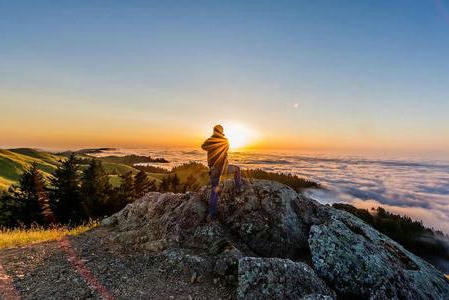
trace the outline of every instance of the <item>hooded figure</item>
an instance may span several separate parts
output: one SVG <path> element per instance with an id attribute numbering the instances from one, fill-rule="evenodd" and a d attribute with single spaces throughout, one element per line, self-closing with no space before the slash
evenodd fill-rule
<path id="1" fill-rule="evenodd" d="M 227 158 L 229 147 L 229 143 L 223 132 L 223 127 L 220 125 L 215 125 L 213 131 L 213 135 L 204 142 L 202 146 L 203 150 L 207 151 L 207 157 L 208 165 L 211 170 L 214 169 L 220 170 L 222 174 L 226 169 L 228 162 Z"/>
<path id="2" fill-rule="evenodd" d="M 202 146 L 203 150 L 207 151 L 207 159 L 210 170 L 211 192 L 209 210 L 210 215 L 212 219 L 216 219 L 218 212 L 217 213 L 218 193 L 219 189 L 218 187 L 221 176 L 225 173 L 234 173 L 235 185 L 238 192 L 241 188 L 242 184 L 240 170 L 239 166 L 229 165 L 227 159 L 229 147 L 229 143 L 223 132 L 223 127 L 219 125 L 214 126 L 212 136 L 205 141 Z"/>

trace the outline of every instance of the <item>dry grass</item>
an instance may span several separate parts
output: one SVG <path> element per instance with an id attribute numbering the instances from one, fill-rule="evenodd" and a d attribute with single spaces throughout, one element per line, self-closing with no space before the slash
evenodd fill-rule
<path id="1" fill-rule="evenodd" d="M 21 246 L 47 241 L 59 240 L 65 236 L 70 235 L 75 236 L 92 229 L 98 226 L 98 222 L 92 221 L 88 223 L 74 228 L 69 228 L 61 226 L 56 226 L 49 228 L 45 228 L 37 226 L 25 229 L 24 228 L 6 229 L 0 229 L 0 249 Z"/>

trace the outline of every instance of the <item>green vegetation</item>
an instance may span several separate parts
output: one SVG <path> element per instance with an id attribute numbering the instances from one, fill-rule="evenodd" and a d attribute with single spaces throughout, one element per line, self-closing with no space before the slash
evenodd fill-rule
<path id="1" fill-rule="evenodd" d="M 39 242 L 59 240 L 68 235 L 75 236 L 90 230 L 98 226 L 98 222 L 91 221 L 87 223 L 73 228 L 62 226 L 53 226 L 45 228 L 41 226 L 33 226 L 29 228 L 20 227 L 12 229 L 4 228 L 0 229 L 0 249 L 20 246 L 24 246 Z"/>
<path id="2" fill-rule="evenodd" d="M 209 173 L 208 175 L 209 169 L 205 165 L 197 162 L 189 162 L 173 168 L 169 174 L 176 174 L 176 175 L 181 183 L 186 182 L 189 177 L 193 177 L 197 182 L 198 185 L 203 186 L 209 184 Z"/>
<path id="3" fill-rule="evenodd" d="M 51 153 L 38 151 L 30 148 L 17 148 L 15 149 L 10 149 L 9 151 L 25 156 L 26 156 L 41 160 L 53 165 L 61 159 L 61 156 L 56 155 Z"/>
<path id="4" fill-rule="evenodd" d="M 100 157 L 103 162 L 122 164 L 133 166 L 136 164 L 141 163 L 168 163 L 167 159 L 161 158 L 153 158 L 150 156 L 128 155 L 124 155 L 126 156 L 110 156 Z"/>
<path id="5" fill-rule="evenodd" d="M 243 177 L 258 179 L 262 179 L 276 181 L 287 185 L 296 191 L 299 191 L 305 188 L 320 188 L 320 185 L 316 182 L 301 178 L 295 175 L 280 173 L 269 172 L 259 169 L 253 170 L 249 169 L 243 171 L 242 174 Z"/>
<path id="6" fill-rule="evenodd" d="M 108 175 L 109 179 L 109 183 L 115 188 L 119 187 L 122 182 L 122 180 L 120 176 L 121 175 Z"/>
<path id="7" fill-rule="evenodd" d="M 145 172 L 136 170 L 129 166 L 112 163 L 103 164 L 102 160 L 76 156 L 73 152 L 70 156 L 58 161 L 51 173 L 45 175 L 38 167 L 38 163 L 34 162 L 19 175 L 16 183 L 9 187 L 8 191 L 0 193 L 0 226 L 11 228 L 18 227 L 49 226 L 55 224 L 65 224 L 72 225 L 81 224 L 90 219 L 98 219 L 116 212 L 132 201 L 150 191 L 155 191 L 160 189 L 159 179 L 154 179 Z M 36 152 L 22 152 L 38 156 Z M 44 154 L 39 157 L 44 158 Z"/>
<path id="8" fill-rule="evenodd" d="M 168 169 L 160 167 L 148 165 L 135 165 L 132 167 L 138 170 L 144 171 L 148 173 L 155 173 L 162 174 L 166 174 L 170 172 Z"/>
<path id="9" fill-rule="evenodd" d="M 96 160 L 102 161 L 103 165 L 104 168 L 107 173 L 113 175 L 121 175 L 126 173 L 131 172 L 134 174 L 138 173 L 138 170 L 130 166 L 116 163 L 111 163 L 105 162 L 104 163 L 102 159 L 98 159 Z"/>
<path id="10" fill-rule="evenodd" d="M 21 174 L 34 163 L 45 179 L 50 180 L 53 172 L 57 169 L 59 164 L 68 158 L 71 154 L 75 154 L 77 162 L 80 166 L 80 170 L 86 169 L 92 157 L 82 153 L 70 152 L 65 152 L 57 154 L 53 154 L 28 148 L 18 148 L 16 149 L 0 149 L 0 191 L 7 191 L 12 185 L 17 184 Z M 152 166 L 133 166 L 134 163 L 161 161 L 166 161 L 163 159 L 155 159 L 145 156 L 130 155 L 122 157 L 114 156 L 96 158 L 103 161 L 103 167 L 110 177 L 110 181 L 113 186 L 118 186 L 120 182 L 119 176 L 131 172 L 135 175 L 142 170 L 148 173 L 150 178 L 159 182 L 163 178 L 158 174 L 166 174 L 170 171 L 163 168 Z"/>
<path id="11" fill-rule="evenodd" d="M 388 236 L 399 243 L 413 253 L 425 259 L 430 260 L 436 257 L 447 260 L 449 260 L 448 237 L 441 232 L 425 227 L 421 221 L 413 221 L 410 217 L 393 214 L 380 207 L 371 209 L 371 212 L 365 209 L 360 209 L 348 204 L 336 203 L 332 207 L 347 211 L 363 220 L 374 228 Z"/>
<path id="12" fill-rule="evenodd" d="M 26 148 L 21 148 L 19 149 L 12 149 L 8 150 L 0 149 L 0 190 L 6 191 L 12 184 L 17 183 L 22 173 L 34 163 L 35 163 L 37 167 L 45 178 L 49 178 L 51 173 L 55 170 L 60 160 L 65 158 L 63 156 L 59 156 Z"/>

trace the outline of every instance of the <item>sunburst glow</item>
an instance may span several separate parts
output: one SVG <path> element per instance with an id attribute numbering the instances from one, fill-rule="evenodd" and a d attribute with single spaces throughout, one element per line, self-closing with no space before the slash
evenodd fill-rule
<path id="1" fill-rule="evenodd" d="M 245 125 L 237 123 L 231 123 L 229 124 L 224 124 L 224 131 L 225 135 L 228 139 L 230 144 L 230 149 L 240 149 L 248 146 L 252 144 L 256 140 L 257 136 L 257 132 Z"/>

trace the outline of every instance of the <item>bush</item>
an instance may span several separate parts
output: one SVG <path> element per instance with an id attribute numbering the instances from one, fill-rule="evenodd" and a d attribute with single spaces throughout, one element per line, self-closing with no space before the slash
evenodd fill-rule
<path id="1" fill-rule="evenodd" d="M 196 162 L 192 161 L 192 162 L 185 163 L 180 165 L 173 168 L 172 167 L 171 173 L 174 173 L 182 171 L 187 171 L 185 170 L 192 171 L 200 171 L 198 172 L 204 171 L 208 171 L 208 167 L 201 163 Z"/>

